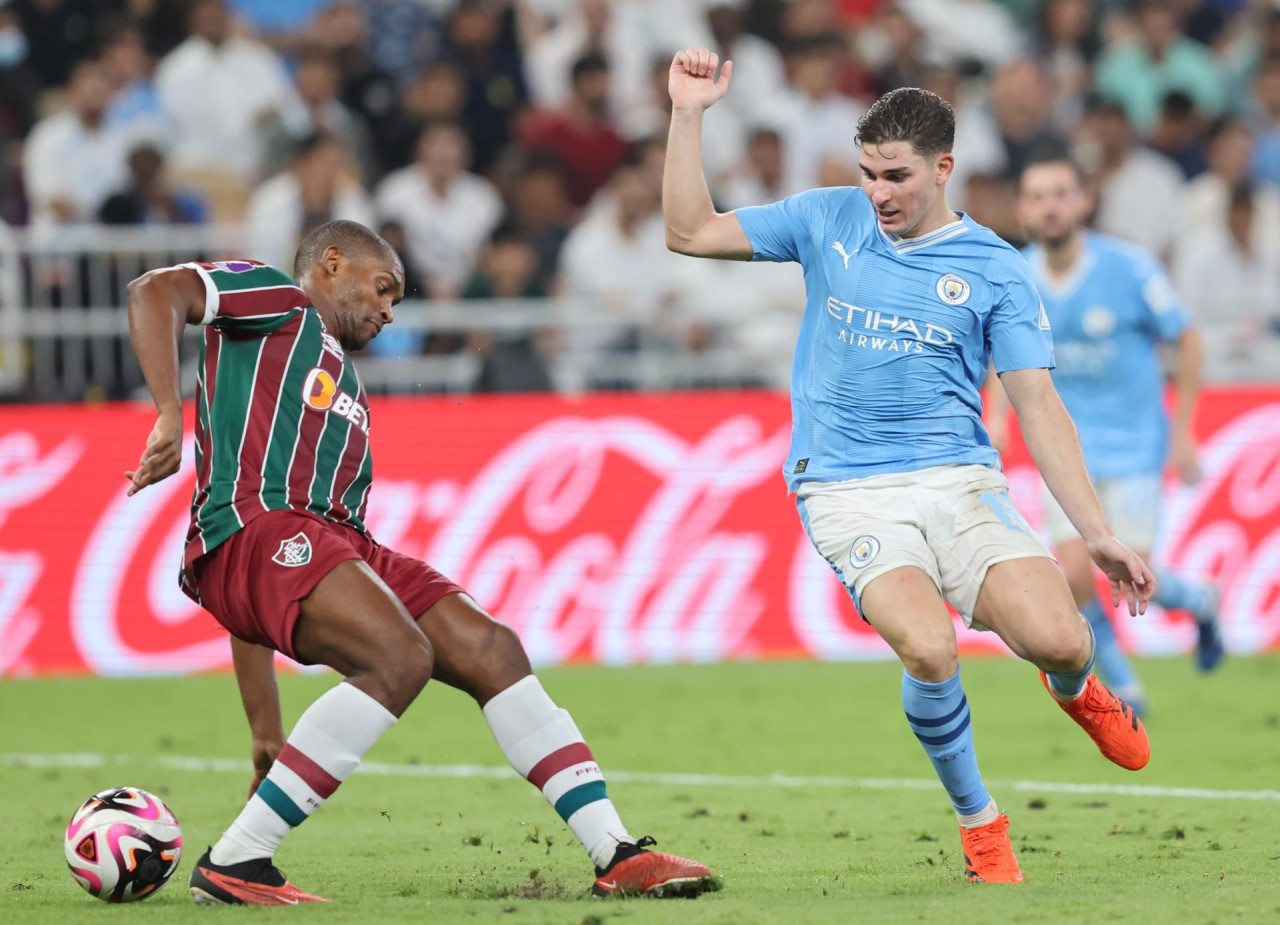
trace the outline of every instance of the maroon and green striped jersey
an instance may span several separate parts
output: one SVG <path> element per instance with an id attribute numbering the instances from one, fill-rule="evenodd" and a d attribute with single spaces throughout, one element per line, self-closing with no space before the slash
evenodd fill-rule
<path id="1" fill-rule="evenodd" d="M 351 360 L 328 330 L 306 294 L 286 273 L 252 260 L 183 264 L 199 273 L 206 289 L 205 328 L 197 380 L 195 446 L 197 477 L 184 559 L 184 575 L 196 560 L 219 546 L 256 517 L 271 510 L 304 510 L 367 532 L 363 522 L 372 475 L 367 395 Z"/>

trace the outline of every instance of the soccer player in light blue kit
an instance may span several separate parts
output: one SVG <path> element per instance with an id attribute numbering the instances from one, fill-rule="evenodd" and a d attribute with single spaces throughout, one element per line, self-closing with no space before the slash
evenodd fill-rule
<path id="1" fill-rule="evenodd" d="M 1034 155 L 1021 177 L 1018 217 L 1035 242 L 1024 253 L 1053 327 L 1057 365 L 1052 374 L 1056 388 L 1076 424 L 1092 480 L 1109 521 L 1116 527 L 1118 537 L 1146 560 L 1155 539 L 1166 449 L 1179 476 L 1188 484 L 1199 477 L 1190 425 L 1200 385 L 1201 345 L 1186 310 L 1154 257 L 1124 242 L 1084 229 L 1091 203 L 1078 168 L 1063 151 L 1046 150 Z M 1091 559 L 1060 505 L 1046 495 L 1048 533 L 1078 605 L 1095 632 L 1098 673 L 1141 714 L 1144 689 L 1121 648 L 1096 593 Z M 1198 628 L 1197 662 L 1202 670 L 1212 670 L 1222 658 L 1223 648 L 1217 617 L 1218 592 L 1211 584 L 1189 581 L 1167 570 L 1157 569 L 1155 604 L 1192 613 Z M 1171 431 L 1164 411 L 1162 367 L 1157 349 L 1162 341 L 1174 345 L 1177 410 Z M 992 443 L 1001 448 L 1006 417 L 1000 388 L 991 388 Z"/>
<path id="2" fill-rule="evenodd" d="M 947 102 L 915 87 L 893 91 L 876 102 L 858 123 L 863 188 L 814 189 L 773 204 L 717 214 L 700 166 L 702 113 L 727 92 L 733 67 L 702 47 L 676 53 L 668 77 L 673 106 L 664 177 L 663 206 L 669 248 L 691 256 L 800 262 L 808 295 L 791 381 L 793 432 L 785 475 L 813 544 L 853 595 L 863 615 L 904 662 L 901 703 L 955 808 L 970 882 L 1021 882 L 1023 878 L 1008 835 L 1009 821 L 987 792 L 978 769 L 968 705 L 960 680 L 955 633 L 947 601 L 973 626 L 993 630 L 1020 656 L 1037 665 L 1054 700 L 1088 733 L 1109 760 L 1134 771 L 1147 763 L 1151 748 L 1139 718 L 1092 675 L 1094 640 L 1056 563 L 1013 505 L 982 420 L 980 390 L 991 359 L 1018 414 L 1032 456 L 1096 562 L 1111 581 L 1116 602 L 1123 593 L 1133 614 L 1145 609 L 1155 580 L 1138 555 L 1116 538 L 1094 493 L 1073 426 L 1052 384 L 1053 353 L 1048 321 L 1022 257 L 990 231 L 947 207 L 944 188 L 953 168 L 954 116 Z"/>

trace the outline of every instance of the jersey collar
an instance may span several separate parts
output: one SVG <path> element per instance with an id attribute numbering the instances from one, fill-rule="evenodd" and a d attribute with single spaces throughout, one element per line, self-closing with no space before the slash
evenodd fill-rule
<path id="1" fill-rule="evenodd" d="M 899 235 L 885 232 L 877 220 L 876 226 L 882 238 L 900 254 L 905 254 L 929 247 L 960 235 L 968 231 L 968 226 L 965 221 L 964 213 L 957 213 L 961 217 L 923 236 L 905 238 Z"/>

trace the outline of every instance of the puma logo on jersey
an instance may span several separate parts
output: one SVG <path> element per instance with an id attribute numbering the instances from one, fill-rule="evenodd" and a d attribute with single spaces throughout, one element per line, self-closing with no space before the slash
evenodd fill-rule
<path id="1" fill-rule="evenodd" d="M 365 408 L 353 397 L 339 388 L 332 375 L 326 370 L 320 367 L 314 367 L 308 373 L 302 391 L 302 398 L 306 406 L 314 410 L 333 413 L 359 428 L 363 432 L 368 433 L 368 418 Z"/>
<path id="2" fill-rule="evenodd" d="M 831 247 L 842 257 L 843 261 L 844 269 L 848 269 L 849 262 L 850 258 L 858 253 L 861 248 L 855 247 L 852 252 L 847 252 L 842 242 L 837 241 L 832 243 Z"/>

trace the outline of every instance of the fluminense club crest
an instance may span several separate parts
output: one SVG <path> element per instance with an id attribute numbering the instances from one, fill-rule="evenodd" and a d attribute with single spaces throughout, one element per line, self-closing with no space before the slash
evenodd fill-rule
<path id="1" fill-rule="evenodd" d="M 271 560 L 284 567 L 298 567 L 306 565 L 312 560 L 312 547 L 309 539 L 304 533 L 300 532 L 293 537 L 282 541 L 278 550 Z"/>

